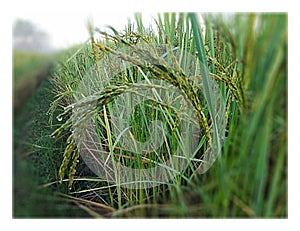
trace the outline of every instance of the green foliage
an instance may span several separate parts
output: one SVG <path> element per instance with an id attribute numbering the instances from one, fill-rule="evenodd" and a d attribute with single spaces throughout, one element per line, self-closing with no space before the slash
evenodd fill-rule
<path id="1" fill-rule="evenodd" d="M 221 15 L 205 15 L 206 23 L 206 37 L 202 36 L 198 19 L 195 14 L 184 14 L 166 13 L 158 16 L 157 33 L 152 30 L 144 27 L 141 15 L 136 15 L 137 31 L 129 24 L 124 34 L 112 30 L 112 35 L 100 32 L 102 40 L 96 41 L 92 39 L 92 46 L 88 45 L 80 47 L 75 54 L 59 66 L 53 79 L 54 92 L 56 96 L 49 111 L 54 114 L 58 108 L 61 113 L 58 118 L 64 122 L 53 134 L 54 137 L 69 136 L 59 174 L 63 183 L 66 171 L 69 171 L 69 186 L 82 180 L 75 170 L 78 160 L 79 149 L 75 147 L 76 139 L 69 130 L 89 117 L 97 117 L 97 142 L 104 144 L 106 153 L 126 165 L 141 168 L 152 161 L 165 160 L 172 155 L 172 149 L 178 148 L 178 136 L 169 135 L 167 145 L 158 151 L 167 154 L 155 153 L 149 157 L 134 154 L 115 145 L 118 138 L 112 132 L 113 123 L 110 119 L 118 96 L 127 93 L 134 93 L 139 89 L 148 88 L 139 82 L 155 79 L 168 83 L 178 89 L 191 103 L 203 132 L 197 155 L 189 168 L 179 174 L 177 178 L 166 184 L 149 189 L 139 189 L 123 188 L 117 183 L 112 185 L 102 180 L 91 177 L 83 178 L 88 183 L 93 182 L 93 187 L 84 188 L 84 184 L 77 185 L 72 193 L 88 198 L 91 192 L 102 198 L 91 202 L 103 203 L 119 209 L 108 216 L 163 216 L 260 217 L 283 217 L 287 215 L 286 174 L 287 138 L 286 112 L 287 108 L 286 90 L 287 34 L 287 16 L 283 14 L 241 14 L 231 15 L 225 18 Z M 148 141 L 150 132 L 149 122 L 158 119 L 169 125 L 169 130 L 180 132 L 176 119 L 179 112 L 166 103 L 153 98 L 134 110 L 130 123 L 136 130 L 132 129 L 132 133 L 138 141 Z M 198 77 L 199 73 L 190 73 L 184 68 L 192 64 L 189 56 L 179 56 L 181 61 L 175 60 L 174 47 L 182 54 L 189 53 L 198 58 L 203 88 L 202 92 L 197 86 L 197 82 L 188 76 Z M 197 162 L 209 146 L 215 139 L 217 143 L 218 161 L 205 173 L 205 167 Z M 212 87 L 217 81 L 221 96 L 226 106 L 225 111 L 217 111 Z M 227 127 L 226 136 L 222 137 L 217 135 L 221 128 L 218 124 L 219 117 L 225 117 Z M 118 64 L 111 61 L 113 56 L 134 67 L 121 71 Z M 163 44 L 169 56 L 163 60 L 156 47 Z M 93 104 L 95 107 L 81 111 L 80 107 Z M 148 85 L 158 90 L 164 86 Z M 72 112 L 73 108 L 79 108 L 77 114 Z M 114 79 L 110 78 L 110 71 L 114 72 Z M 211 134 L 209 130 L 213 124 L 214 130 Z M 114 164 L 114 173 L 118 171 Z"/>

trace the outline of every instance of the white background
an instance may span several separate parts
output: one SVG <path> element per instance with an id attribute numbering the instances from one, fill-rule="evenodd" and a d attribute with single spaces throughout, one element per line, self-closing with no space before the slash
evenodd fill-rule
<path id="1" fill-rule="evenodd" d="M 54 0 L 48 1 L 35 1 L 31 0 L 21 1 L 2 1 L 0 27 L 1 34 L 0 53 L 1 105 L 1 146 L 1 186 L 1 230 L 18 228 L 22 230 L 59 230 L 63 229 L 70 230 L 77 228 L 81 230 L 139 230 L 150 229 L 159 230 L 159 228 L 170 230 L 184 230 L 188 229 L 205 230 L 289 230 L 295 224 L 291 223 L 299 218 L 299 190 L 298 186 L 299 178 L 299 152 L 296 145 L 299 141 L 299 94 L 299 69 L 299 49 L 298 24 L 299 20 L 296 1 L 254 0 L 215 0 L 197 1 L 185 0 L 180 1 L 174 0 L 155 0 L 145 1 L 141 0 L 105 1 L 61 1 Z M 117 23 L 116 18 L 126 17 L 129 13 L 137 12 L 148 13 L 165 11 L 182 11 L 217 12 L 223 11 L 230 12 L 252 11 L 289 12 L 289 60 L 289 83 L 288 87 L 289 113 L 289 138 L 289 151 L 288 163 L 289 173 L 288 196 L 289 220 L 175 220 L 154 220 L 119 220 L 115 221 L 107 220 L 103 221 L 79 220 L 59 220 L 55 222 L 51 220 L 12 220 L 12 179 L 11 175 L 12 151 L 12 80 L 11 76 L 12 70 L 11 46 L 12 42 L 12 23 L 16 16 L 26 18 L 33 18 L 44 29 L 52 34 L 54 43 L 62 46 L 73 43 L 73 36 L 80 40 L 89 35 L 85 31 L 85 19 L 91 15 L 105 15 L 105 20 L 111 15 L 112 24 Z M 73 35 L 77 31 L 82 31 L 83 35 Z M 294 227 L 299 227 L 298 221 Z M 69 38 L 66 34 L 73 34 Z"/>

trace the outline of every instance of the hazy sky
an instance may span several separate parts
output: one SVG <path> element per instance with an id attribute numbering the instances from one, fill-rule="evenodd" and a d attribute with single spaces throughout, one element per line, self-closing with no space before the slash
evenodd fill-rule
<path id="1" fill-rule="evenodd" d="M 23 12 L 22 14 L 14 16 L 14 20 L 18 19 L 22 19 L 29 20 L 35 24 L 38 28 L 46 32 L 50 37 L 51 45 L 55 48 L 63 48 L 77 43 L 86 41 L 89 37 L 87 29 L 87 24 L 88 20 L 92 19 L 94 26 L 102 28 L 106 25 L 112 26 L 118 30 L 124 29 L 128 21 L 129 20 L 133 21 L 134 17 L 134 12 L 100 12 L 99 13 L 84 11 L 80 12 L 68 12 L 67 14 L 64 12 L 56 12 L 53 16 L 53 12 Z M 142 13 L 144 21 L 149 23 L 151 18 L 157 14 L 148 12 L 149 13 Z"/>
<path id="2" fill-rule="evenodd" d="M 129 19 L 134 20 L 134 13 L 141 12 L 143 16 L 143 21 L 150 23 L 152 16 L 156 16 L 158 12 L 162 12 L 166 11 L 162 2 L 158 5 L 156 0 L 147 1 L 147 4 L 137 4 L 142 2 L 137 0 L 116 1 L 114 0 L 104 1 L 100 0 L 96 1 L 59 1 L 55 0 L 49 1 L 43 1 L 28 0 L 24 1 L 18 1 L 17 7 L 13 9 L 12 13 L 13 15 L 13 22 L 17 19 L 23 19 L 31 21 L 40 29 L 46 32 L 50 37 L 51 45 L 55 48 L 67 47 L 76 43 L 86 41 L 89 37 L 87 29 L 87 23 L 91 18 L 96 27 L 102 27 L 109 24 L 118 30 L 124 29 Z"/>
<path id="3" fill-rule="evenodd" d="M 202 1 L 181 0 L 166 0 L 162 1 L 158 0 L 151 0 L 147 1 L 141 0 L 127 0 L 119 1 L 111 0 L 105 1 L 101 0 L 95 1 L 65 1 L 61 0 L 43 1 L 28 0 L 24 1 L 13 1 L 12 5 L 17 5 L 12 9 L 13 21 L 18 18 L 30 20 L 40 28 L 50 35 L 52 45 L 56 48 L 67 47 L 75 43 L 86 41 L 89 36 L 86 25 L 88 19 L 93 19 L 94 25 L 100 27 L 104 25 L 111 25 L 119 30 L 123 29 L 127 23 L 128 18 L 133 18 L 134 12 L 142 12 L 143 19 L 149 22 L 152 16 L 156 16 L 158 12 L 184 12 L 188 11 L 201 12 L 213 11 L 217 12 L 224 11 L 254 11 L 256 7 L 260 11 L 264 11 L 264 6 L 260 1 L 258 5 L 252 0 L 251 5 L 247 4 L 248 0 L 239 1 L 231 0 L 232 4 L 228 4 L 225 0 L 214 4 L 215 0 L 205 1 L 205 5 Z M 271 10 L 284 10 L 284 8 L 274 8 L 275 4 L 268 6 Z"/>

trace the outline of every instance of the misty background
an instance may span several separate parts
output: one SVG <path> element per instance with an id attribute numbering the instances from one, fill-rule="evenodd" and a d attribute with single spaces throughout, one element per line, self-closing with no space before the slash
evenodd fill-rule
<path id="1" fill-rule="evenodd" d="M 28 20 L 18 19 L 14 22 L 13 27 L 13 50 L 26 51 L 45 52 L 49 52 L 53 50 L 53 48 L 50 43 L 50 39 L 48 34 L 33 23 Z"/>

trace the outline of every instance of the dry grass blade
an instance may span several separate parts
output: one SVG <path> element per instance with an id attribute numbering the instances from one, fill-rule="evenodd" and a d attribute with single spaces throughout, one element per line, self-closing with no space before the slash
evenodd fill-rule
<path id="1" fill-rule="evenodd" d="M 103 218 L 103 216 L 101 216 L 101 215 L 90 208 L 86 206 L 81 204 L 78 202 L 74 201 L 75 204 L 80 208 L 87 212 L 91 217 L 98 218 Z"/>
<path id="2" fill-rule="evenodd" d="M 241 200 L 236 196 L 234 195 L 232 198 L 233 202 L 247 214 L 248 216 L 253 217 L 255 214 L 255 212 L 247 205 Z"/>
<path id="3" fill-rule="evenodd" d="M 135 213 L 142 210 L 152 209 L 153 210 L 159 210 L 159 208 L 166 207 L 165 205 L 151 204 L 142 204 L 138 205 L 134 205 L 127 208 L 117 210 L 108 215 L 112 216 L 110 217 L 118 217 L 127 216 L 131 214 L 129 213 Z"/>
<path id="4" fill-rule="evenodd" d="M 83 203 L 87 205 L 93 206 L 103 209 L 109 213 L 117 211 L 116 210 L 116 209 L 112 207 L 108 206 L 107 205 L 92 201 L 83 199 L 81 198 L 75 197 L 68 195 L 60 193 L 58 194 L 60 195 L 67 198 L 73 200 L 71 201 Z"/>

